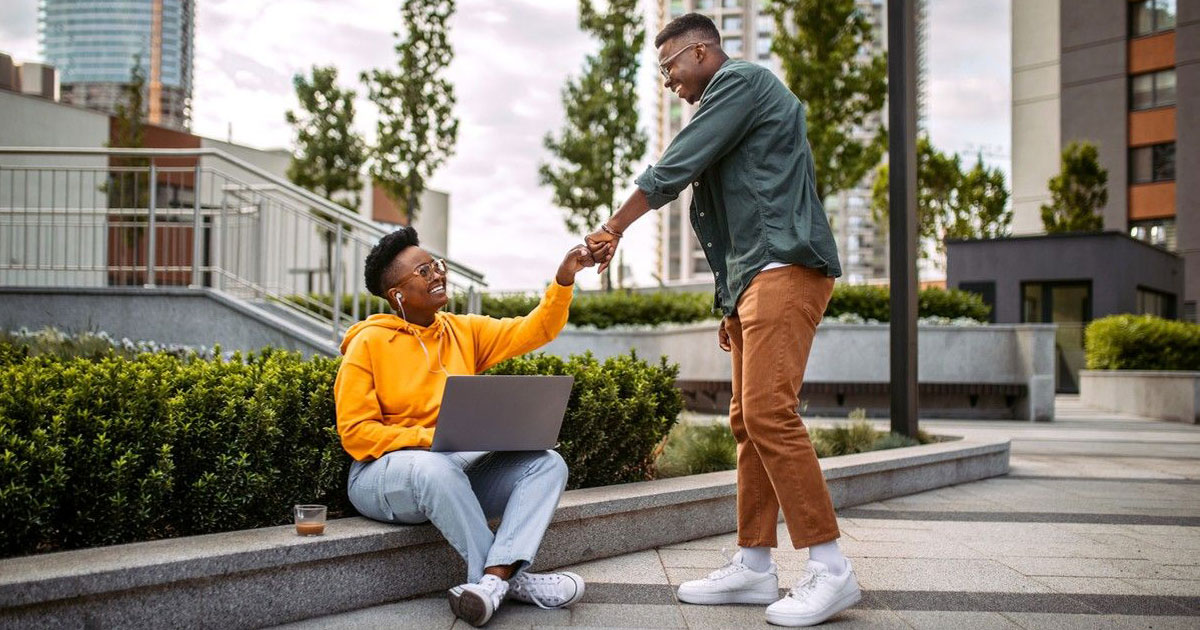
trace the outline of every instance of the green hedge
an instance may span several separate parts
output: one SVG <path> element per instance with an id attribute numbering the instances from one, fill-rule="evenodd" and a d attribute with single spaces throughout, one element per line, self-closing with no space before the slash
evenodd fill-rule
<path id="1" fill-rule="evenodd" d="M 559 450 L 570 468 L 569 489 L 647 480 L 653 477 L 655 449 L 675 424 L 682 407 L 682 396 L 675 383 L 679 367 L 667 364 L 665 356 L 656 367 L 648 364 L 631 354 L 599 361 L 590 354 L 572 356 L 566 361 L 553 355 L 537 354 L 512 359 L 497 365 L 488 373 L 527 375 L 542 374 L 575 376 L 575 383 L 561 433 Z"/>
<path id="2" fill-rule="evenodd" d="M 706 292 L 668 292 L 638 293 L 623 291 L 576 295 L 570 309 L 569 323 L 578 326 L 591 326 L 602 329 L 620 325 L 654 325 L 666 323 L 691 323 L 719 317 L 712 309 L 713 295 Z M 919 291 L 918 308 L 920 317 L 968 318 L 983 322 L 989 321 L 990 309 L 978 294 L 963 291 L 930 288 Z M 887 287 L 838 284 L 835 288 L 825 316 L 830 317 L 851 313 L 882 322 L 890 321 L 889 291 Z M 539 303 L 541 296 L 536 294 L 481 295 L 482 314 L 494 317 L 512 317 L 526 315 Z M 388 312 L 389 308 L 384 301 L 373 296 L 360 296 L 360 317 L 365 318 L 365 305 L 369 302 L 373 307 L 373 312 Z M 462 295 L 456 295 L 451 307 L 458 312 L 465 312 L 466 300 Z M 344 296 L 342 308 L 348 318 L 352 312 L 352 296 Z M 306 300 L 327 305 L 331 302 L 329 296 L 311 295 Z M 302 304 L 305 298 L 294 296 L 288 299 Z"/>
<path id="3" fill-rule="evenodd" d="M 97 358 L 92 347 L 81 348 L 90 357 L 70 356 L 72 349 L 32 356 L 29 345 L 0 342 L 0 511 L 6 518 L 0 537 L 0 557 L 290 523 L 290 507 L 296 503 L 325 503 L 333 516 L 355 514 L 345 495 L 349 462 L 336 433 L 332 386 L 339 360 L 275 351 L 223 360 L 150 353 L 124 356 L 113 350 Z M 672 426 L 682 405 L 674 383 L 676 368 L 662 364 L 653 367 L 629 355 L 600 363 L 588 355 L 563 361 L 553 357 L 537 356 L 509 361 L 492 370 L 496 373 L 575 375 L 576 382 L 561 437 L 563 454 L 571 469 L 570 488 L 647 479 L 654 447 Z"/>
<path id="4" fill-rule="evenodd" d="M 1185 371 L 1200 371 L 1200 324 L 1164 319 L 1147 315 L 1116 315 L 1095 320 L 1088 325 L 1085 331 L 1086 360 L 1088 369 L 1168 370 Z"/>

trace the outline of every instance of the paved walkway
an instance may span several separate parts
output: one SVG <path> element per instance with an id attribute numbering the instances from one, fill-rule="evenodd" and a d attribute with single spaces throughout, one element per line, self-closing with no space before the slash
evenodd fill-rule
<path id="1" fill-rule="evenodd" d="M 1059 397 L 1055 423 L 924 421 L 922 427 L 940 434 L 1012 437 L 1011 475 L 841 510 L 842 547 L 852 560 L 866 595 L 861 603 L 823 626 L 833 628 L 1200 628 L 1200 427 L 1167 423 L 1086 409 L 1073 397 Z M 701 576 L 724 562 L 719 550 L 736 545 L 731 534 L 569 567 L 589 581 L 585 599 L 570 610 L 546 611 L 515 603 L 506 604 L 487 628 L 573 627 L 578 628 L 768 628 L 760 606 L 696 606 L 677 603 L 673 595 L 674 584 Z M 292 624 L 286 628 L 470 628 L 452 617 L 441 595 Z M 796 581 L 806 559 L 805 552 L 777 551 L 782 587 Z"/>

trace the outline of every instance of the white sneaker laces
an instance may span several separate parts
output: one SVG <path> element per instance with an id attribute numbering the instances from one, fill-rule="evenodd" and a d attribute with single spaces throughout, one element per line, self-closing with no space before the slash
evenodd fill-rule
<path id="1" fill-rule="evenodd" d="M 722 549 L 721 552 L 727 561 L 726 565 L 710 573 L 706 578 L 710 580 L 720 580 L 732 574 L 748 569 L 747 566 L 739 561 L 734 560 L 736 553 L 729 553 L 728 549 Z"/>
<path id="2" fill-rule="evenodd" d="M 815 590 L 821 580 L 825 577 L 826 573 L 816 573 L 806 570 L 803 576 L 789 592 L 788 597 L 798 600 L 803 600 L 803 597 Z"/>
<path id="3" fill-rule="evenodd" d="M 557 600 L 562 600 L 561 594 L 551 590 L 558 576 L 554 574 L 541 574 L 531 575 L 527 573 L 521 573 L 513 582 L 514 591 L 522 593 L 528 597 L 535 605 L 542 609 L 548 610 L 553 608 Z M 551 605 L 546 605 L 542 601 L 549 601 Z"/>

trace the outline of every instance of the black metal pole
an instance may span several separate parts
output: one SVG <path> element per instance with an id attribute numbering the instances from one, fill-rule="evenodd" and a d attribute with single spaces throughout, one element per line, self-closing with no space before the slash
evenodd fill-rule
<path id="1" fill-rule="evenodd" d="M 918 432 L 917 376 L 917 278 L 916 263 L 917 241 L 916 184 L 917 159 L 916 152 L 916 0 L 888 0 L 889 198 L 890 268 L 890 360 L 891 431 L 914 437 Z"/>

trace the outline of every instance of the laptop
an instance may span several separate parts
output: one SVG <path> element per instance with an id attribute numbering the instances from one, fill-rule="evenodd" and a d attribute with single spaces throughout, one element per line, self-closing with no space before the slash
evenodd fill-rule
<path id="1" fill-rule="evenodd" d="M 452 375 L 447 378 L 431 451 L 508 451 L 547 450 L 555 447 L 572 389 L 573 376 L 462 376 Z"/>

